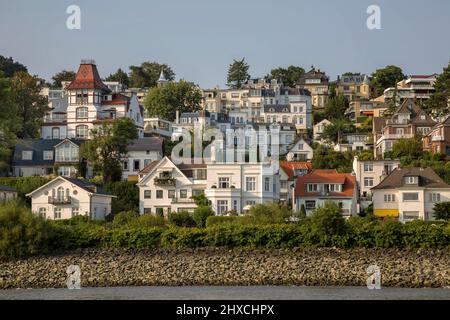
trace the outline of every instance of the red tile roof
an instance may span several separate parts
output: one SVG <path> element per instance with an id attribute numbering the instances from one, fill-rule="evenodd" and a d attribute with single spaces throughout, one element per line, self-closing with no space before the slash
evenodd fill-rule
<path id="1" fill-rule="evenodd" d="M 339 184 L 343 184 L 343 192 L 329 192 L 329 196 L 341 196 L 352 197 L 355 190 L 356 181 L 356 177 L 351 174 L 345 173 L 337 173 L 337 171 L 333 169 L 314 169 L 311 173 L 297 178 L 295 190 L 295 197 L 310 197 L 319 196 L 321 192 L 307 192 L 307 183 L 320 183 Z"/>
<path id="2" fill-rule="evenodd" d="M 310 162 L 298 162 L 284 161 L 280 161 L 279 165 L 288 176 L 290 180 L 291 179 L 293 178 L 295 174 L 294 170 L 307 170 L 308 172 L 312 170 L 312 166 Z"/>
<path id="3" fill-rule="evenodd" d="M 103 90 L 109 92 L 110 90 L 102 81 L 99 75 L 97 68 L 95 64 L 85 64 L 81 63 L 74 80 L 66 87 L 67 90 L 86 89 L 98 89 Z"/>
<path id="4" fill-rule="evenodd" d="M 102 105 L 128 105 L 130 98 L 122 94 L 113 94 L 112 96 L 112 100 L 107 100 L 102 101 Z"/>

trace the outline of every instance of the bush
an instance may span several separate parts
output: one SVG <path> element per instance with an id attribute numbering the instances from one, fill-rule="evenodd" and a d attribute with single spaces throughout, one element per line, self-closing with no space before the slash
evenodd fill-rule
<path id="1" fill-rule="evenodd" d="M 240 223 L 243 217 L 237 216 L 209 216 L 206 220 L 206 226 L 207 228 L 218 225 L 229 224 Z"/>
<path id="2" fill-rule="evenodd" d="M 118 181 L 116 182 L 110 182 L 105 184 L 104 187 L 105 191 L 106 191 L 116 196 L 116 197 L 112 199 L 111 209 L 113 214 L 125 211 L 139 211 L 139 189 L 136 184 L 131 182 L 125 181 Z"/>
<path id="3" fill-rule="evenodd" d="M 342 236 L 346 231 L 346 227 L 345 220 L 342 215 L 341 210 L 338 205 L 332 202 L 326 202 L 324 206 L 316 208 L 309 219 L 312 234 L 317 237 L 316 240 L 319 245 L 332 245 L 332 242 L 340 242 L 339 236 Z"/>
<path id="4" fill-rule="evenodd" d="M 440 220 L 450 221 L 450 202 L 439 202 L 441 203 L 436 203 L 433 209 L 435 219 Z"/>
<path id="5" fill-rule="evenodd" d="M 292 211 L 285 205 L 280 205 L 273 203 L 269 203 L 267 204 L 258 204 L 251 207 L 249 211 L 248 215 L 245 216 L 245 222 L 255 224 L 274 224 L 285 223 L 292 215 Z"/>
<path id="6" fill-rule="evenodd" d="M 132 221 L 131 221 L 130 225 L 134 227 L 140 227 L 144 228 L 149 227 L 164 226 L 166 225 L 166 221 L 164 217 L 150 214 L 143 214 L 136 219 Z"/>
<path id="7" fill-rule="evenodd" d="M 115 215 L 114 214 L 113 222 L 113 226 L 116 227 L 117 227 L 132 223 L 135 220 L 139 217 L 139 213 L 138 213 L 134 211 L 129 211 L 125 212 L 121 212 Z"/>
<path id="8" fill-rule="evenodd" d="M 198 227 L 205 227 L 207 218 L 213 216 L 214 216 L 214 212 L 210 206 L 199 206 L 194 210 L 193 219 Z"/>
<path id="9" fill-rule="evenodd" d="M 376 224 L 374 229 L 375 235 L 375 246 L 383 248 L 398 247 L 402 247 L 403 243 L 402 242 L 402 230 L 403 224 L 397 221 L 387 220 Z"/>
<path id="10" fill-rule="evenodd" d="M 170 228 L 161 234 L 161 244 L 163 247 L 182 248 L 189 248 L 202 247 L 206 245 L 204 240 L 206 233 L 206 229 L 192 228 Z"/>
<path id="11" fill-rule="evenodd" d="M 33 215 L 29 209 L 17 202 L 11 202 L 0 206 L 0 258 L 4 259 L 25 257 L 29 255 L 45 252 L 48 250 L 48 245 L 51 232 L 50 227 L 46 221 L 39 217 Z"/>
<path id="12" fill-rule="evenodd" d="M 169 223 L 173 225 L 173 226 L 184 227 L 192 227 L 196 226 L 196 223 L 190 213 L 186 211 L 182 211 L 177 213 L 173 212 L 169 214 Z"/>

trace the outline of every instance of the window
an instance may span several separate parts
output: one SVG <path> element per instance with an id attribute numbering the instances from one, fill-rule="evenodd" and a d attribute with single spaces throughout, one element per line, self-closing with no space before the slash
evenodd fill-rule
<path id="1" fill-rule="evenodd" d="M 156 208 L 156 215 L 158 216 L 162 216 L 164 215 L 164 211 L 163 208 Z"/>
<path id="2" fill-rule="evenodd" d="M 58 174 L 65 177 L 69 177 L 71 173 L 71 167 L 63 166 L 62 166 L 58 168 Z"/>
<path id="3" fill-rule="evenodd" d="M 168 190 L 168 198 L 170 199 L 174 199 L 175 197 L 175 190 Z"/>
<path id="4" fill-rule="evenodd" d="M 304 146 L 301 142 L 298 146 L 299 151 L 300 150 L 303 150 L 304 148 Z"/>
<path id="5" fill-rule="evenodd" d="M 192 196 L 198 196 L 205 193 L 204 192 L 203 190 L 202 190 L 192 190 Z"/>
<path id="6" fill-rule="evenodd" d="M 150 199 L 151 197 L 151 190 L 144 190 L 144 199 Z"/>
<path id="7" fill-rule="evenodd" d="M 61 219 L 61 208 L 55 207 L 54 210 L 54 219 Z"/>
<path id="8" fill-rule="evenodd" d="M 288 182 L 286 181 L 280 181 L 280 186 L 282 189 L 286 189 L 288 184 Z"/>
<path id="9" fill-rule="evenodd" d="M 76 137 L 79 138 L 87 138 L 88 136 L 88 126 L 86 125 L 81 125 L 76 127 Z"/>
<path id="10" fill-rule="evenodd" d="M 405 211 L 402 213 L 403 219 L 404 220 L 411 220 L 418 219 L 419 217 L 419 212 L 417 211 Z"/>
<path id="11" fill-rule="evenodd" d="M 151 208 L 144 208 L 144 214 L 150 214 L 151 212 Z"/>
<path id="12" fill-rule="evenodd" d="M 134 160 L 133 163 L 133 167 L 134 171 L 139 171 L 140 169 L 140 160 Z"/>
<path id="13" fill-rule="evenodd" d="M 180 199 L 186 199 L 187 197 L 187 191 L 186 189 L 182 189 L 181 191 L 180 189 Z"/>
<path id="14" fill-rule="evenodd" d="M 418 201 L 418 193 L 403 193 L 403 201 Z"/>
<path id="15" fill-rule="evenodd" d="M 264 181 L 265 187 L 264 186 L 265 191 L 270 191 L 270 179 L 269 177 L 265 177 Z"/>
<path id="16" fill-rule="evenodd" d="M 22 151 L 22 160 L 32 160 L 33 151 Z"/>
<path id="17" fill-rule="evenodd" d="M 129 169 L 129 165 L 128 161 L 123 161 L 122 165 L 123 169 L 123 171 L 128 171 Z"/>
<path id="18" fill-rule="evenodd" d="M 56 127 L 52 128 L 52 139 L 60 139 L 60 128 Z"/>
<path id="19" fill-rule="evenodd" d="M 228 177 L 219 177 L 219 188 L 229 188 L 230 180 Z"/>
<path id="20" fill-rule="evenodd" d="M 405 177 L 405 183 L 408 184 L 417 184 L 417 177 L 411 176 L 407 177 Z"/>
<path id="21" fill-rule="evenodd" d="M 314 201 L 305 201 L 305 209 L 308 210 L 314 210 L 316 205 L 316 202 Z"/>
<path id="22" fill-rule="evenodd" d="M 206 180 L 207 178 L 207 170 L 205 169 L 199 169 L 195 170 L 195 179 L 200 180 Z"/>
<path id="23" fill-rule="evenodd" d="M 373 163 L 364 163 L 364 172 L 373 172 Z"/>
<path id="24" fill-rule="evenodd" d="M 59 187 L 57 190 L 57 199 L 59 200 L 63 200 L 64 198 L 64 189 L 63 187 Z"/>
<path id="25" fill-rule="evenodd" d="M 79 208 L 77 207 L 72 207 L 72 217 L 78 216 L 79 214 Z"/>
<path id="26" fill-rule="evenodd" d="M 88 103 L 88 93 L 85 91 L 77 91 L 76 96 L 76 103 L 83 104 Z"/>
<path id="27" fill-rule="evenodd" d="M 80 107 L 76 109 L 76 118 L 79 119 L 87 119 L 88 117 L 88 108 L 84 107 Z"/>
<path id="28" fill-rule="evenodd" d="M 256 189 L 256 178 L 254 177 L 246 177 L 246 191 L 255 191 Z"/>
<path id="29" fill-rule="evenodd" d="M 393 168 L 393 164 L 391 163 L 386 163 L 384 166 L 384 168 L 385 174 L 389 175 L 392 172 Z"/>
<path id="30" fill-rule="evenodd" d="M 395 194 L 385 194 L 384 197 L 384 202 L 395 202 Z"/>
<path id="31" fill-rule="evenodd" d="M 438 193 L 430 193 L 429 196 L 429 202 L 440 202 L 441 200 L 440 194 Z"/>
<path id="32" fill-rule="evenodd" d="M 246 200 L 246 205 L 250 205 L 251 206 L 256 204 L 256 201 L 252 200 L 248 200 L 247 202 Z"/>
<path id="33" fill-rule="evenodd" d="M 157 190 L 156 193 L 156 198 L 158 199 L 162 199 L 163 197 L 163 190 Z"/>
<path id="34" fill-rule="evenodd" d="M 308 192 L 317 192 L 318 190 L 318 185 L 316 184 L 308 184 Z"/>
<path id="35" fill-rule="evenodd" d="M 44 151 L 43 154 L 43 160 L 53 160 L 53 151 Z"/>
<path id="36" fill-rule="evenodd" d="M 228 210 L 228 201 L 226 200 L 218 200 L 217 203 L 217 211 L 218 215 L 225 215 Z"/>
<path id="37" fill-rule="evenodd" d="M 144 159 L 144 166 L 142 167 L 145 167 L 150 163 L 153 161 L 150 159 Z"/>
<path id="38" fill-rule="evenodd" d="M 46 208 L 41 207 L 40 209 L 39 207 L 39 215 L 40 217 L 45 219 L 46 217 Z"/>
<path id="39" fill-rule="evenodd" d="M 364 187 L 372 187 L 373 185 L 374 179 L 371 177 L 365 177 L 364 180 Z"/>

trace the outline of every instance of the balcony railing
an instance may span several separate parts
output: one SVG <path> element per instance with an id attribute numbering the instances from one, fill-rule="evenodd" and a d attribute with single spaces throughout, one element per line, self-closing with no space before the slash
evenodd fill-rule
<path id="1" fill-rule="evenodd" d="M 69 196 L 62 198 L 55 198 L 51 196 L 49 196 L 48 199 L 48 203 L 51 204 L 59 205 L 64 204 L 71 204 L 71 197 Z"/>
<path id="2" fill-rule="evenodd" d="M 176 180 L 175 178 L 167 177 L 168 178 L 164 177 L 160 178 L 155 178 L 154 181 L 154 185 L 161 186 L 175 186 L 176 184 Z"/>
<path id="3" fill-rule="evenodd" d="M 44 123 L 52 123 L 54 122 L 63 123 L 67 121 L 67 117 L 65 116 L 48 116 L 44 118 Z"/>
<path id="4" fill-rule="evenodd" d="M 194 199 L 190 198 L 172 198 L 171 203 L 174 204 L 191 203 L 195 203 Z"/>

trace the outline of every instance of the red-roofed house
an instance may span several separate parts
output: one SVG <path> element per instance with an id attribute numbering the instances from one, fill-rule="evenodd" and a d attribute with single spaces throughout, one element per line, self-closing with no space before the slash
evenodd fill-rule
<path id="1" fill-rule="evenodd" d="M 302 176 L 312 171 L 312 166 L 310 162 L 299 162 L 283 161 L 279 161 L 280 171 L 280 201 L 290 205 L 292 205 L 293 191 L 294 186 L 295 188 L 295 182 L 297 177 Z"/>
<path id="2" fill-rule="evenodd" d="M 322 206 L 328 201 L 332 201 L 336 203 L 342 208 L 342 212 L 344 216 L 356 215 L 357 211 L 357 197 L 356 178 L 352 174 L 344 173 L 339 173 L 333 169 L 314 169 L 311 173 L 298 177 L 295 186 L 295 209 L 300 210 L 304 205 L 307 215 L 311 214 L 315 208 Z"/>

